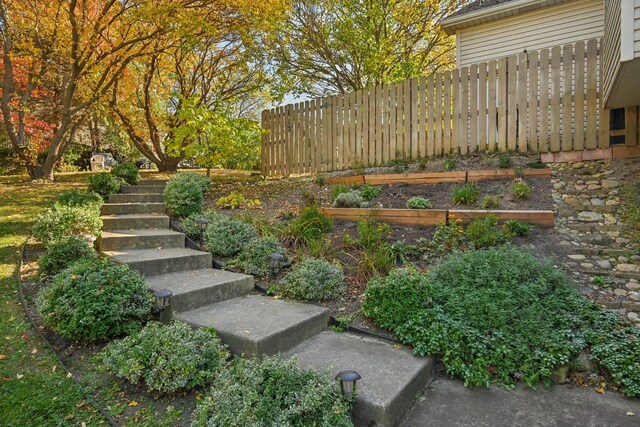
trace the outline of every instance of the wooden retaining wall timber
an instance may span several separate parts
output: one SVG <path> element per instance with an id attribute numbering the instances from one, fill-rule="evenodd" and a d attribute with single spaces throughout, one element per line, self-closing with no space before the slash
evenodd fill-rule
<path id="1" fill-rule="evenodd" d="M 552 228 L 554 224 L 554 212 L 549 210 L 461 210 L 455 209 L 445 210 L 431 209 L 427 210 L 409 209 L 395 209 L 353 208 L 321 208 L 321 212 L 333 219 L 355 221 L 368 218 L 388 223 L 407 225 L 419 225 L 430 226 L 445 223 L 453 219 L 460 219 L 464 224 L 476 219 L 483 218 L 490 214 L 495 215 L 499 221 L 517 220 L 529 223 L 545 228 Z"/>
<path id="2" fill-rule="evenodd" d="M 527 169 L 508 169 L 474 170 L 466 171 L 401 174 L 365 175 L 350 176 L 335 178 L 331 178 L 327 180 L 328 184 L 350 183 L 358 185 L 368 184 L 373 185 L 400 184 L 433 184 L 449 182 L 474 182 L 483 180 L 512 179 L 519 176 L 541 178 L 551 178 L 551 169 L 547 168 L 541 169 L 525 168 Z"/>

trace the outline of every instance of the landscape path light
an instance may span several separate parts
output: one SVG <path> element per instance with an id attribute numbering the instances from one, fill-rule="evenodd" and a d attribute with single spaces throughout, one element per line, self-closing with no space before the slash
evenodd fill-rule
<path id="1" fill-rule="evenodd" d="M 165 324 L 169 324 L 172 319 L 172 311 L 170 305 L 170 300 L 173 295 L 171 291 L 164 289 L 160 290 L 154 290 L 153 295 L 155 298 L 157 307 L 159 311 L 159 319 L 161 323 Z"/>
<path id="2" fill-rule="evenodd" d="M 283 255 L 279 253 L 272 253 L 270 256 L 270 275 L 272 280 L 275 275 L 276 270 L 277 271 L 284 260 L 284 255 Z"/>
<path id="3" fill-rule="evenodd" d="M 203 243 L 203 234 L 209 223 L 208 219 L 201 217 L 198 222 L 199 226 L 199 242 L 201 246 Z"/>
<path id="4" fill-rule="evenodd" d="M 344 370 L 346 371 L 341 371 L 336 375 L 335 379 L 340 381 L 341 391 L 343 395 L 350 401 L 356 389 L 356 384 L 357 380 L 362 379 L 361 375 L 357 372 L 353 370 Z"/>

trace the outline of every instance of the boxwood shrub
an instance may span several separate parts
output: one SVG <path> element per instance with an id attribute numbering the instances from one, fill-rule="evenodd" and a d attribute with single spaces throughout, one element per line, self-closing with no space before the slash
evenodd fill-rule
<path id="1" fill-rule="evenodd" d="M 280 283 L 281 290 L 286 294 L 300 299 L 321 301 L 334 298 L 340 295 L 344 288 L 344 276 L 342 268 L 338 265 L 320 259 L 308 257 L 294 266 L 290 272 L 284 277 Z"/>
<path id="2" fill-rule="evenodd" d="M 63 270 L 76 262 L 83 260 L 97 258 L 98 255 L 94 248 L 89 245 L 85 239 L 79 236 L 67 236 L 49 245 L 39 260 L 39 268 L 41 277 L 46 278 L 51 278 Z"/>
<path id="3" fill-rule="evenodd" d="M 175 216 L 182 217 L 186 217 L 193 214 L 199 214 L 202 212 L 204 203 L 204 193 L 209 190 L 212 181 L 207 177 L 198 174 L 194 172 L 188 172 L 186 173 L 179 173 L 172 176 L 169 180 L 164 190 L 164 199 L 167 207 Z"/>
<path id="4" fill-rule="evenodd" d="M 88 189 L 98 194 L 105 200 L 107 200 L 110 194 L 117 193 L 121 190 L 123 180 L 109 173 L 105 172 L 101 172 L 90 176 L 89 181 Z"/>
<path id="5" fill-rule="evenodd" d="M 33 234 L 36 239 L 48 245 L 58 240 L 71 235 L 82 235 L 86 234 L 94 236 L 99 236 L 102 228 L 102 220 L 100 216 L 99 210 L 82 206 L 68 206 L 57 204 L 44 213 L 39 215 L 36 219 L 33 229 Z"/>
<path id="6" fill-rule="evenodd" d="M 286 251 L 275 237 L 268 236 L 254 241 L 250 245 L 246 245 L 235 261 L 236 265 L 247 274 L 252 274 L 260 276 L 267 276 L 270 272 L 270 255 L 273 253 L 279 253 L 284 255 L 284 261 L 280 263 L 278 270 L 291 265 L 292 262 Z"/>
<path id="7" fill-rule="evenodd" d="M 89 342 L 100 341 L 129 334 L 138 330 L 148 319 L 155 304 L 142 276 L 125 265 L 115 263 L 107 259 L 92 259 L 78 262 L 57 275 L 53 281 L 42 289 L 37 302 L 38 310 L 42 316 L 45 324 L 61 335 L 71 339 Z"/>
<path id="8" fill-rule="evenodd" d="M 353 425 L 349 415 L 349 405 L 338 390 L 336 382 L 329 375 L 299 368 L 295 359 L 287 360 L 277 356 L 260 359 L 248 359 L 236 358 L 230 369 L 222 373 L 215 380 L 210 390 L 199 402 L 192 421 L 192 427 L 219 426 L 229 427 L 236 426 L 250 427 L 287 426 L 345 427 Z"/>
<path id="9" fill-rule="evenodd" d="M 139 182 L 140 178 L 140 173 L 138 168 L 134 164 L 130 163 L 122 163 L 117 165 L 112 168 L 111 173 L 115 176 L 124 180 L 127 184 L 131 185 L 135 185 Z"/>
<path id="10" fill-rule="evenodd" d="M 165 393 L 173 393 L 180 390 L 186 390 L 206 384 L 225 366 L 228 352 L 212 329 L 194 329 L 185 323 L 177 321 L 167 326 L 152 321 L 139 332 L 109 344 L 102 353 L 102 361 L 107 368 L 118 377 L 125 379 L 134 384 L 144 384 L 149 391 Z"/>
<path id="11" fill-rule="evenodd" d="M 206 218 L 209 222 L 203 236 L 204 245 L 205 249 L 215 255 L 229 257 L 237 254 L 259 237 L 257 229 L 253 226 L 233 217 L 219 213 L 210 211 L 202 215 L 198 214 L 192 215 L 183 221 L 183 230 L 190 235 L 195 236 L 199 235 L 198 220 L 202 217 Z"/>

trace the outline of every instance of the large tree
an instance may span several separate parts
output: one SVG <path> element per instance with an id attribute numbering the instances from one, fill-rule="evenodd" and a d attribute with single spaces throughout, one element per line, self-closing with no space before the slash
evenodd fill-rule
<path id="1" fill-rule="evenodd" d="M 290 87 L 294 92 L 320 96 L 328 94 L 343 93 L 379 84 L 432 73 L 452 67 L 455 63 L 455 43 L 453 38 L 446 35 L 440 26 L 440 21 L 459 7 L 464 0 L 294 0 L 285 19 L 273 26 L 263 39 L 267 54 L 271 56 L 284 85 Z"/>
<path id="2" fill-rule="evenodd" d="M 232 105 L 237 105 L 248 96 L 262 91 L 268 79 L 262 63 L 252 44 L 254 27 L 261 25 L 263 9 L 250 2 L 243 4 L 233 1 L 220 1 L 197 14 L 186 17 L 190 25 L 181 32 L 178 39 L 173 33 L 156 39 L 155 53 L 132 62 L 124 73 L 117 86 L 113 88 L 110 104 L 112 111 L 138 150 L 155 164 L 160 171 L 173 171 L 185 156 L 195 154 L 192 145 L 202 144 L 203 128 L 193 124 L 204 122 L 202 117 L 215 112 L 211 117 L 224 118 Z M 264 9 L 274 5 L 265 4 Z"/>
<path id="3" fill-rule="evenodd" d="M 54 165 L 61 159 L 79 126 L 90 113 L 93 106 L 112 89 L 121 73 L 130 62 L 148 54 L 153 50 L 155 40 L 172 29 L 171 20 L 173 15 L 184 8 L 192 7 L 204 1 L 191 0 L 5 0 L 0 3 L 0 53 L 2 60 L 0 78 L 2 121 L 12 145 L 26 165 L 28 173 L 34 178 L 40 175 L 53 181 Z M 43 116 L 47 116 L 50 123 L 54 123 L 47 156 L 41 170 L 35 162 L 32 147 L 25 129 L 31 117 Z"/>

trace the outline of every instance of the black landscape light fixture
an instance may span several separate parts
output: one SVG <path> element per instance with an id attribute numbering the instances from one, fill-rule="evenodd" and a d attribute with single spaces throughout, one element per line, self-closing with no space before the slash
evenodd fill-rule
<path id="1" fill-rule="evenodd" d="M 155 298 L 157 307 L 159 311 L 159 319 L 161 323 L 165 324 L 169 324 L 172 317 L 172 313 L 170 305 L 170 300 L 173 295 L 171 291 L 164 289 L 160 290 L 154 290 L 153 295 Z"/>
<path id="2" fill-rule="evenodd" d="M 271 280 L 274 276 L 276 271 L 277 271 L 284 260 L 284 255 L 283 255 L 279 253 L 272 253 L 270 256 L 270 270 Z"/>
<path id="3" fill-rule="evenodd" d="M 198 220 L 199 228 L 199 241 L 202 246 L 203 240 L 203 234 L 209 223 L 209 221 L 205 218 L 203 217 Z"/>
<path id="4" fill-rule="evenodd" d="M 336 375 L 335 379 L 340 381 L 340 385 L 342 394 L 350 401 L 352 397 L 356 388 L 356 384 L 357 380 L 362 379 L 361 375 L 357 372 L 353 370 L 347 370 L 345 371 L 341 371 Z"/>

